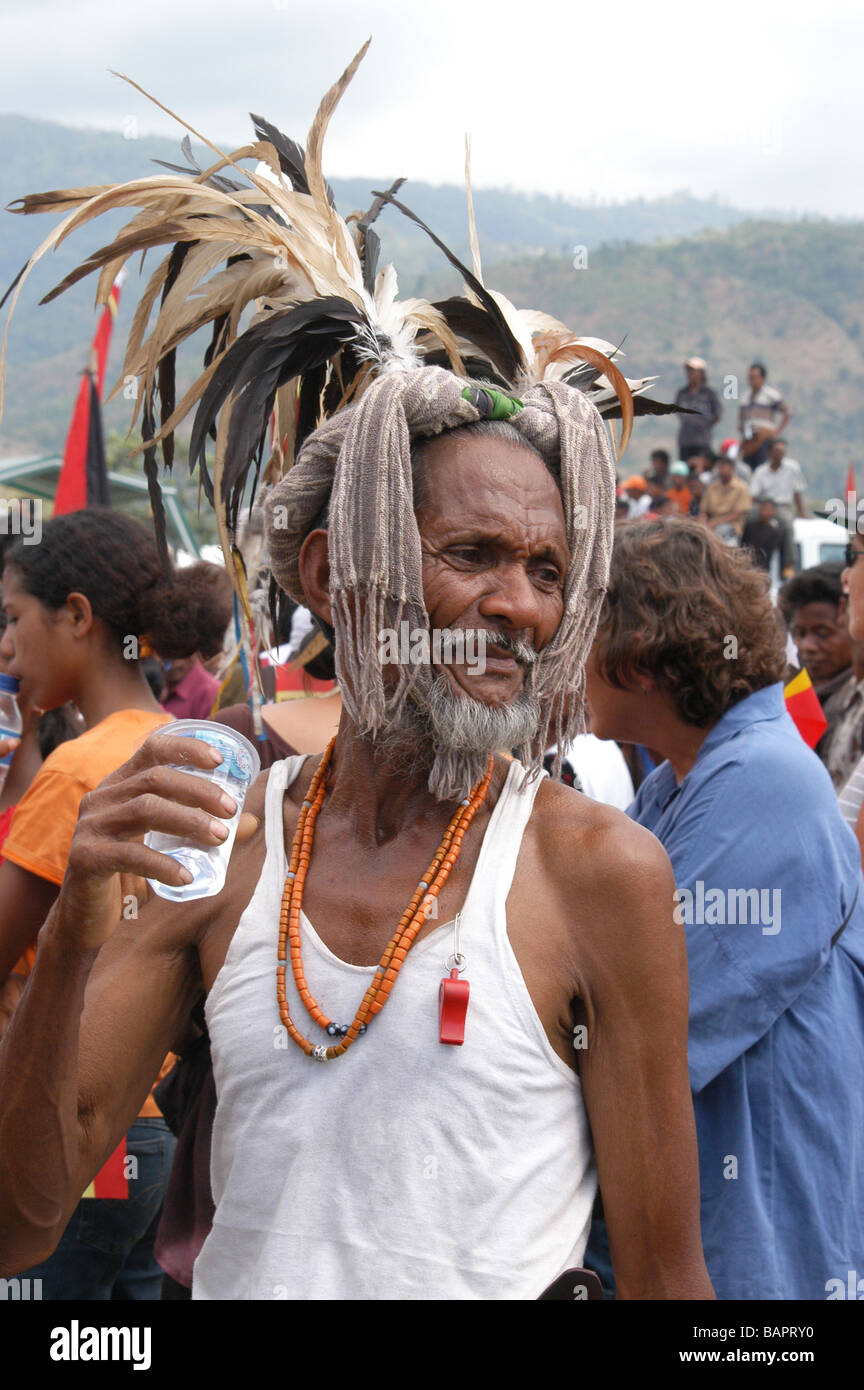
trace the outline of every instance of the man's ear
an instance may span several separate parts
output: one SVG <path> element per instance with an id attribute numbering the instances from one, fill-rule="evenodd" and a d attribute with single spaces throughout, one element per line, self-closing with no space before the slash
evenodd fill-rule
<path id="1" fill-rule="evenodd" d="M 86 636 L 93 629 L 94 617 L 91 604 L 87 596 L 79 592 L 73 592 L 67 596 L 65 608 L 68 615 L 73 635 L 78 638 Z"/>
<path id="2" fill-rule="evenodd" d="M 317 529 L 309 533 L 302 545 L 298 562 L 300 579 L 310 610 L 327 624 L 332 626 L 332 612 L 329 587 L 330 573 L 328 541 L 327 530 Z"/>

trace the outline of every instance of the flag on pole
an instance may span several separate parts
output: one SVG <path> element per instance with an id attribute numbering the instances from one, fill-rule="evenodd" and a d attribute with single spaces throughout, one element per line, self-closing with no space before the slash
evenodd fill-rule
<path id="1" fill-rule="evenodd" d="M 110 505 L 110 492 L 108 483 L 101 412 L 101 399 L 112 327 L 116 314 L 124 274 L 122 270 L 113 284 L 108 301 L 101 315 L 91 348 L 88 364 L 83 373 L 64 451 L 64 458 L 54 499 L 54 516 L 96 505 Z"/>

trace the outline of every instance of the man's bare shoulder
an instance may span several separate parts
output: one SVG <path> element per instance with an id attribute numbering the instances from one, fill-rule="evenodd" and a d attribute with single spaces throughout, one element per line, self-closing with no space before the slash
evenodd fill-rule
<path id="1" fill-rule="evenodd" d="M 547 878 L 560 900 L 584 908 L 572 916 L 581 931 L 594 922 L 607 940 L 610 934 L 641 935 L 640 926 L 650 919 L 671 921 L 675 883 L 671 865 L 665 850 L 653 834 L 613 807 L 595 801 L 566 785 L 548 780 L 538 790 L 532 824 Z"/>
<path id="2" fill-rule="evenodd" d="M 623 868 L 632 868 L 647 873 L 669 866 L 668 857 L 656 837 L 616 808 L 595 800 L 562 783 L 547 778 L 538 790 L 533 819 L 556 869 L 556 873 L 567 877 L 575 869 L 574 850 L 578 848 L 580 856 L 590 856 L 593 868 L 601 876 L 611 872 L 619 876 Z"/>

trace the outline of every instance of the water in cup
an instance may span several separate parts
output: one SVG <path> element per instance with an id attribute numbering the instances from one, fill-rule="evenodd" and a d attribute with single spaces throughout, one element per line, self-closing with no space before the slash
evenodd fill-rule
<path id="1" fill-rule="evenodd" d="M 160 897 L 179 902 L 211 896 L 220 892 L 223 886 L 240 816 L 248 789 L 260 769 L 260 758 L 252 744 L 233 729 L 203 720 L 182 720 L 166 727 L 160 732 L 202 739 L 222 753 L 222 762 L 211 771 L 185 765 L 179 768 L 184 774 L 203 778 L 223 788 L 237 802 L 237 811 L 231 819 L 222 821 L 230 833 L 223 842 L 209 848 L 191 845 L 180 837 L 151 831 L 145 838 L 145 845 L 168 855 L 186 868 L 193 877 L 191 884 L 175 887 L 148 878 L 151 889 Z"/>

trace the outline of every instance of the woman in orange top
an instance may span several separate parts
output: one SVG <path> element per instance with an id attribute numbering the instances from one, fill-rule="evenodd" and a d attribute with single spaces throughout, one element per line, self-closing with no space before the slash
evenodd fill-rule
<path id="1" fill-rule="evenodd" d="M 6 551 L 2 584 L 7 626 L 0 643 L 0 656 L 36 706 L 49 710 L 72 700 L 82 714 L 87 731 L 58 747 L 46 760 L 16 807 L 0 864 L 0 986 L 35 939 L 61 884 L 82 797 L 126 760 L 150 732 L 171 720 L 154 698 L 138 661 L 151 645 L 167 656 L 186 656 L 202 647 L 195 611 L 162 568 L 153 538 L 141 523 L 109 509 L 89 509 L 47 522 L 38 545 L 20 541 Z M 42 1298 L 158 1298 L 162 1275 L 152 1256 L 152 1244 L 175 1143 L 152 1097 L 126 1139 L 128 1197 L 82 1199 L 52 1259 L 26 1273 L 42 1280 Z"/>

